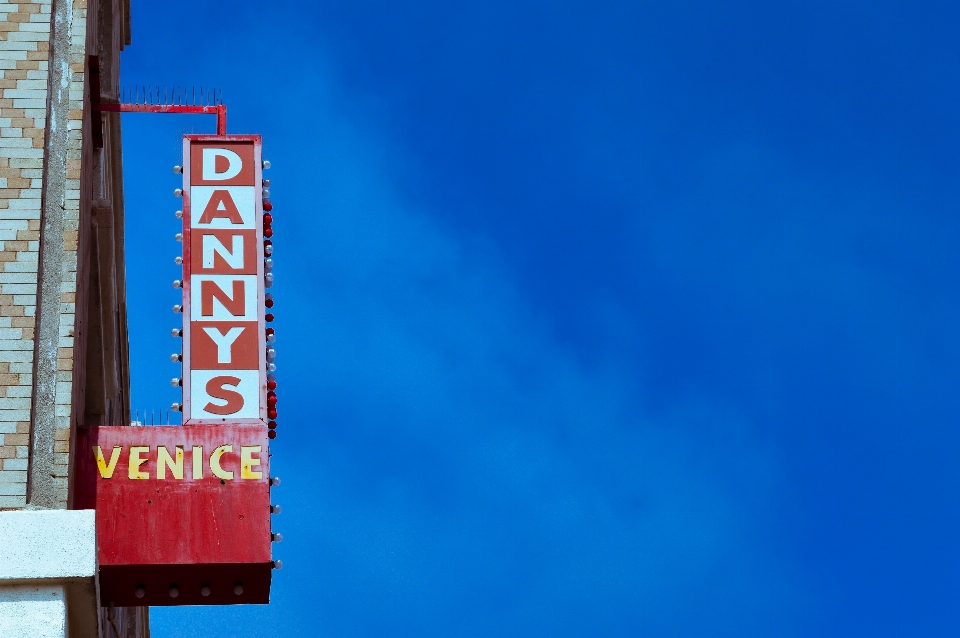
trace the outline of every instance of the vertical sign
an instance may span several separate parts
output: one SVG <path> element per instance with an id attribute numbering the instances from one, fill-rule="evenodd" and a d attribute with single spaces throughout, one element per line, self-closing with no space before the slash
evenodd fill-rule
<path id="1" fill-rule="evenodd" d="M 183 425 L 243 424 L 262 425 L 267 422 L 265 304 L 261 139 L 256 135 L 202 136 L 184 136 L 183 331 Z"/>

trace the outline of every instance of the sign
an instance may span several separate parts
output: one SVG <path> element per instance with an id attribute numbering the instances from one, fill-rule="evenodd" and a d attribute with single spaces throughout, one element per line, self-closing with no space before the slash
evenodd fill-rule
<path id="1" fill-rule="evenodd" d="M 222 423 L 265 424 L 275 416 L 275 395 L 267 390 L 268 343 L 265 315 L 264 228 L 260 136 L 192 136 L 184 136 L 183 197 L 183 345 L 182 406 L 184 426 Z"/>
<path id="2" fill-rule="evenodd" d="M 264 308 L 273 304 L 265 290 L 271 282 L 271 218 L 263 180 L 260 136 L 184 136 L 182 234 L 182 280 L 176 283 L 183 291 L 182 352 L 173 358 L 182 361 L 183 426 L 135 427 L 128 426 L 80 427 L 77 431 L 74 508 L 96 510 L 101 603 L 121 606 L 268 603 L 272 571 L 271 543 L 280 536 L 272 534 L 270 492 L 269 441 L 275 434 L 276 400 L 270 315 Z"/>
<path id="3" fill-rule="evenodd" d="M 97 510 L 96 522 L 99 553 L 101 600 L 104 605 L 113 602 L 116 606 L 263 603 L 269 602 L 272 563 L 268 439 L 266 426 L 214 425 L 205 426 L 93 427 L 78 429 L 75 508 Z"/>

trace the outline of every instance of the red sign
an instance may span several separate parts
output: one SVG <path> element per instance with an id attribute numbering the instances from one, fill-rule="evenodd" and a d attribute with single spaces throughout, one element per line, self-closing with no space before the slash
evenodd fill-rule
<path id="1" fill-rule="evenodd" d="M 183 425 L 229 423 L 265 425 L 276 407 L 268 404 L 266 369 L 269 364 L 264 311 L 265 297 L 263 197 L 260 136 L 184 136 L 183 277 Z"/>
<path id="2" fill-rule="evenodd" d="M 157 605 L 268 603 L 272 566 L 271 549 L 269 466 L 267 427 L 228 425 L 224 426 L 91 427 L 78 430 L 75 508 L 97 510 L 101 600 L 118 606 Z"/>
<path id="3" fill-rule="evenodd" d="M 271 260 L 265 259 L 272 251 L 269 205 L 263 185 L 260 136 L 184 136 L 183 197 L 183 294 L 182 362 L 183 426 L 154 427 L 80 427 L 77 432 L 74 506 L 81 509 L 96 508 L 101 601 L 119 606 L 268 603 L 273 568 L 268 440 L 275 434 L 276 401 L 272 343 L 273 330 L 264 326 L 273 317 L 264 310 L 273 303 L 265 291 L 272 281 Z"/>

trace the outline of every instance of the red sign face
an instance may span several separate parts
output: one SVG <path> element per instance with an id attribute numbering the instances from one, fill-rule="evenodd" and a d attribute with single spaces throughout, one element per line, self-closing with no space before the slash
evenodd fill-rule
<path id="1" fill-rule="evenodd" d="M 265 328 L 266 285 L 272 261 L 264 262 L 264 233 L 272 235 L 264 209 L 260 136 L 190 136 L 184 136 L 183 201 L 183 426 L 141 427 L 78 427 L 73 507 L 96 510 L 100 588 L 102 603 L 122 606 L 269 603 L 272 562 L 270 484 L 267 416 L 276 417 L 276 383 L 272 373 L 274 331 Z"/>
<path id="2" fill-rule="evenodd" d="M 225 426 L 90 427 L 78 429 L 75 494 L 75 508 L 96 510 L 101 596 L 103 604 L 130 605 L 235 604 L 268 602 L 271 572 L 270 492 L 267 427 Z M 171 587 L 177 588 L 177 596 L 171 596 Z"/>
<path id="3" fill-rule="evenodd" d="M 184 141 L 184 246 L 183 265 L 184 317 L 183 338 L 183 425 L 227 423 L 263 424 L 267 422 L 266 356 L 264 268 L 261 149 L 259 136 L 185 136 Z"/>

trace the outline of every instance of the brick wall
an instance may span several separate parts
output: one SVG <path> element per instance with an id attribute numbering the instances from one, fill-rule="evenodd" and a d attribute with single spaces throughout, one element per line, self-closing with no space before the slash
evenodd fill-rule
<path id="1" fill-rule="evenodd" d="M 0 508 L 24 507 L 26 499 L 36 304 L 41 207 L 44 135 L 45 126 L 51 6 L 49 0 L 13 4 L 0 1 L 0 337 Z"/>
<path id="2" fill-rule="evenodd" d="M 23 508 L 29 503 L 42 507 L 68 507 L 72 431 L 80 421 L 112 418 L 121 421 L 127 413 L 126 326 L 101 327 L 103 317 L 125 317 L 122 268 L 122 189 L 118 116 L 104 118 L 105 148 L 94 148 L 91 132 L 91 103 L 85 91 L 88 55 L 99 55 L 109 73 L 101 79 L 107 92 L 115 95 L 119 74 L 119 52 L 129 39 L 128 8 L 124 0 L 39 0 L 16 3 L 0 0 L 0 510 Z M 100 301 L 99 288 L 111 284 L 110 308 L 87 308 L 87 297 Z M 91 379 L 85 353 L 94 341 L 97 378 Z M 89 264 L 97 255 L 110 257 L 106 264 Z M 66 123 L 66 127 L 48 129 L 49 121 Z M 97 405 L 110 406 L 105 415 L 96 413 Z M 100 212 L 93 212 L 93 201 L 99 202 Z M 99 290 L 89 297 L 91 285 Z"/>

